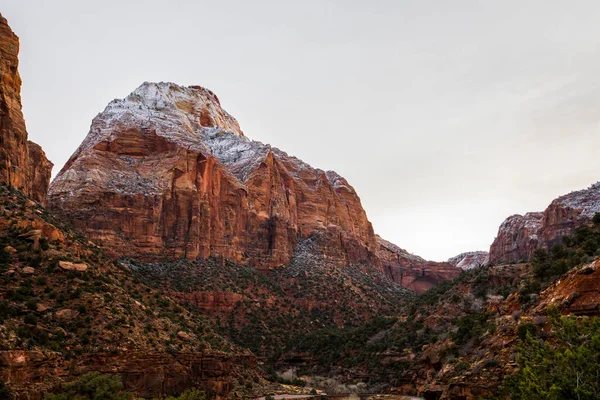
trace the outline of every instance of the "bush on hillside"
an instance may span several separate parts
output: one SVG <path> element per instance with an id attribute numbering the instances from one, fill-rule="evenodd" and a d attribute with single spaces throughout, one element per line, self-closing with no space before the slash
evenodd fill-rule
<path id="1" fill-rule="evenodd" d="M 528 329 L 518 348 L 518 358 L 519 370 L 514 376 L 507 378 L 502 388 L 501 395 L 516 400 L 534 399 L 545 400 L 572 399 L 589 400 L 600 398 L 600 338 L 600 318 L 580 318 L 570 316 L 566 317 L 551 317 L 554 334 L 552 340 L 545 341 L 534 337 Z"/>

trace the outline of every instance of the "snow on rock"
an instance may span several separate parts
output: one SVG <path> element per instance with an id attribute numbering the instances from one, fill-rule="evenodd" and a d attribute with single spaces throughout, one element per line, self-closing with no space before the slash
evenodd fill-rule
<path id="1" fill-rule="evenodd" d="M 550 207 L 559 204 L 563 207 L 575 210 L 579 210 L 579 217 L 592 219 L 595 214 L 600 212 L 600 182 L 596 182 L 586 189 L 572 192 L 566 195 L 561 196 L 553 201 Z"/>
<path id="2" fill-rule="evenodd" d="M 322 254 L 329 259 L 344 263 L 370 260 L 377 269 L 381 265 L 374 255 L 376 243 L 372 227 L 356 193 L 346 180 L 333 171 L 325 172 L 267 144 L 248 139 L 232 116 L 222 109 L 219 99 L 210 90 L 197 86 L 186 87 L 167 82 L 153 83 L 146 82 L 123 99 L 114 100 L 93 119 L 88 135 L 52 183 L 49 192 L 53 210 L 70 218 L 91 237 L 107 244 L 116 252 L 134 257 L 142 254 L 149 259 L 219 256 L 267 267 L 278 266 L 289 262 L 297 242 L 318 233 L 325 237 Z"/>
<path id="3" fill-rule="evenodd" d="M 515 262 L 529 259 L 535 250 L 539 248 L 548 248 L 560 241 L 562 237 L 572 235 L 575 229 L 582 225 L 591 223 L 593 216 L 600 211 L 600 181 L 586 189 L 572 192 L 559 197 L 551 202 L 544 212 L 531 212 L 524 215 L 514 215 L 507 218 L 499 227 L 498 234 L 490 248 L 490 263 Z"/>
<path id="4" fill-rule="evenodd" d="M 471 252 L 465 252 L 451 258 L 447 262 L 463 270 L 469 270 L 478 267 L 486 265 L 489 263 L 489 253 L 484 251 L 473 251 Z"/>

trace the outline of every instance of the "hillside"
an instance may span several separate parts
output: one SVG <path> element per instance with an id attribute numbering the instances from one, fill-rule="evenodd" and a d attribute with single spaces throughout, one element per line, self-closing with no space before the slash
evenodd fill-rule
<path id="1" fill-rule="evenodd" d="M 141 395 L 154 396 L 177 393 L 190 386 L 199 386 L 213 396 L 224 395 L 254 379 L 255 357 L 249 352 L 232 344 L 214 332 L 204 318 L 183 308 L 161 292 L 144 285 L 127 270 L 117 265 L 99 248 L 63 225 L 42 207 L 19 192 L 0 184 L 0 318 L 0 381 L 6 382 L 16 393 L 23 396 L 45 392 L 88 371 L 97 371 L 120 375 L 126 387 Z"/>
<path id="2" fill-rule="evenodd" d="M 446 282 L 412 300 L 401 314 L 384 319 L 376 319 L 360 327 L 324 330 L 299 338 L 287 349 L 288 357 L 298 354 L 310 355 L 311 362 L 301 366 L 297 374 L 309 376 L 337 369 L 340 376 L 347 376 L 349 380 L 366 379 L 372 383 L 389 383 L 401 393 L 411 393 L 438 399 L 464 399 L 491 398 L 503 392 L 515 399 L 547 398 L 523 372 L 522 366 L 536 364 L 529 349 L 533 346 L 545 346 L 545 353 L 535 357 L 559 357 L 559 352 L 570 348 L 564 337 L 576 335 L 577 330 L 591 329 L 600 323 L 600 287 L 598 283 L 600 247 L 600 215 L 593 227 L 582 226 L 548 250 L 538 249 L 529 263 L 486 266 L 469 270 L 452 282 Z M 581 365 L 563 358 L 561 370 L 576 374 Z M 560 390 L 572 394 L 576 383 L 562 381 Z M 579 340 L 582 352 L 593 351 L 594 342 Z M 536 376 L 546 384 L 552 386 L 551 381 L 541 376 Z M 588 384 L 598 390 L 597 384 L 592 381 Z M 536 374 L 547 374 L 542 370 L 536 370 Z"/>

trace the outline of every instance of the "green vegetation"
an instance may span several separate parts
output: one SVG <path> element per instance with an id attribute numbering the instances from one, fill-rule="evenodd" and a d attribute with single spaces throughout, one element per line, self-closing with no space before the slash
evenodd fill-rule
<path id="1" fill-rule="evenodd" d="M 6 384 L 6 383 L 0 381 L 0 400 L 11 400 L 15 397 L 12 391 Z"/>
<path id="2" fill-rule="evenodd" d="M 294 338 L 290 342 L 288 350 L 293 349 L 297 352 L 310 352 L 316 359 L 320 366 L 343 365 L 347 367 L 351 367 L 367 360 L 369 354 L 377 353 L 387 347 L 384 341 L 375 340 L 378 333 L 387 331 L 397 322 L 397 318 L 376 317 L 367 323 L 356 327 L 347 327 L 341 328 L 333 327 Z"/>
<path id="3" fill-rule="evenodd" d="M 548 251 L 541 249 L 535 250 L 532 260 L 535 277 L 543 283 L 548 283 L 576 266 L 589 262 L 596 256 L 600 255 L 600 212 L 593 217 L 594 227 L 584 226 L 577 229 L 572 237 L 562 237 L 562 244 L 556 244 Z"/>
<path id="4" fill-rule="evenodd" d="M 168 397 L 164 400 L 206 400 L 207 398 L 206 394 L 202 391 L 193 389 L 188 389 L 190 390 L 187 390 L 181 395 L 177 397 Z"/>
<path id="5" fill-rule="evenodd" d="M 102 375 L 96 372 L 92 372 L 84 375 L 78 380 L 70 383 L 63 384 L 59 393 L 46 395 L 46 400 L 128 400 L 133 399 L 133 394 L 123 391 L 123 386 L 118 376 Z"/>
<path id="6" fill-rule="evenodd" d="M 557 312 L 551 314 L 555 315 L 550 319 L 553 327 L 553 336 L 545 340 L 536 336 L 530 331 L 525 332 L 525 337 L 518 347 L 518 357 L 519 371 L 513 376 L 506 379 L 501 392 L 501 396 L 507 396 L 513 400 L 528 399 L 550 400 L 569 399 L 590 400 L 600 398 L 600 318 L 579 318 L 572 316 L 556 317 Z"/>
<path id="7" fill-rule="evenodd" d="M 220 313 L 214 322 L 217 331 L 241 346 L 248 348 L 257 355 L 265 357 L 274 362 L 282 355 L 282 349 L 297 338 L 319 331 L 322 337 L 338 330 L 360 326 L 376 315 L 395 315 L 400 312 L 404 299 L 412 297 L 411 293 L 386 279 L 374 277 L 359 266 L 337 266 L 316 262 L 309 262 L 298 256 L 287 266 L 266 271 L 216 258 L 192 261 L 182 260 L 160 263 L 143 263 L 130 260 L 125 261 L 140 280 L 158 289 L 167 286 L 172 287 L 183 293 L 196 291 L 235 294 L 233 310 L 213 310 Z M 346 327 L 338 328 L 336 321 L 344 321 Z M 333 351 L 323 356 L 339 357 Z M 311 245 L 311 238 L 302 245 Z M 335 302 L 335 307 L 327 306 Z M 190 309 L 197 307 L 190 304 Z"/>
<path id="8" fill-rule="evenodd" d="M 104 375 L 97 372 L 89 372 L 76 381 L 63 384 L 58 393 L 50 394 L 45 395 L 45 400 L 134 400 L 133 394 L 124 390 L 121 381 L 118 376 Z M 206 400 L 206 394 L 202 391 L 194 389 L 189 389 L 177 397 L 168 397 L 164 400 Z M 2 395 L 1 391 L 2 387 L 0 385 L 0 396 Z M 0 400 L 5 399 L 0 397 Z"/>

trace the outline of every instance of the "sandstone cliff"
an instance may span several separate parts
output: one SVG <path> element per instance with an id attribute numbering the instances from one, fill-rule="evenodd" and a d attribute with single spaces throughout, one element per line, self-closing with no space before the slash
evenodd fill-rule
<path id="1" fill-rule="evenodd" d="M 422 293 L 443 281 L 455 279 L 462 270 L 451 264 L 452 263 L 428 261 L 418 256 L 411 254 L 395 245 L 377 236 L 378 248 L 378 255 L 382 262 L 385 274 L 395 281 L 405 287 L 418 293 Z"/>
<path id="2" fill-rule="evenodd" d="M 313 168 L 300 160 L 270 146 L 246 139 L 235 119 L 222 109 L 218 98 L 209 90 L 199 87 L 184 87 L 169 83 L 145 83 L 124 99 L 113 101 L 93 120 L 89 134 L 53 182 L 49 191 L 51 209 L 58 214 L 69 218 L 91 238 L 102 243 L 116 255 L 148 260 L 179 258 L 193 259 L 217 256 L 261 267 L 272 267 L 288 263 L 298 240 L 316 235 L 326 239 L 320 251 L 325 259 L 341 263 L 376 261 L 373 229 L 353 188 L 338 174 Z"/>
<path id="3" fill-rule="evenodd" d="M 490 263 L 515 262 L 529 259 L 536 248 L 547 248 L 558 242 L 561 237 L 571 235 L 577 227 L 590 223 L 595 213 L 600 212 L 600 183 L 596 183 L 589 188 L 564 195 L 556 199 L 548 206 L 544 212 L 533 212 L 523 215 L 514 215 L 509 217 L 501 224 L 497 235 L 490 249 Z"/>
<path id="4" fill-rule="evenodd" d="M 37 201 L 45 203 L 52 167 L 52 162 L 48 161 L 42 149 L 34 143 L 28 142 L 25 122 L 23 117 L 20 92 L 21 86 L 21 79 L 18 72 L 19 39 L 12 31 L 7 22 L 0 13 L 0 182 L 9 184 L 19 189 Z"/>

